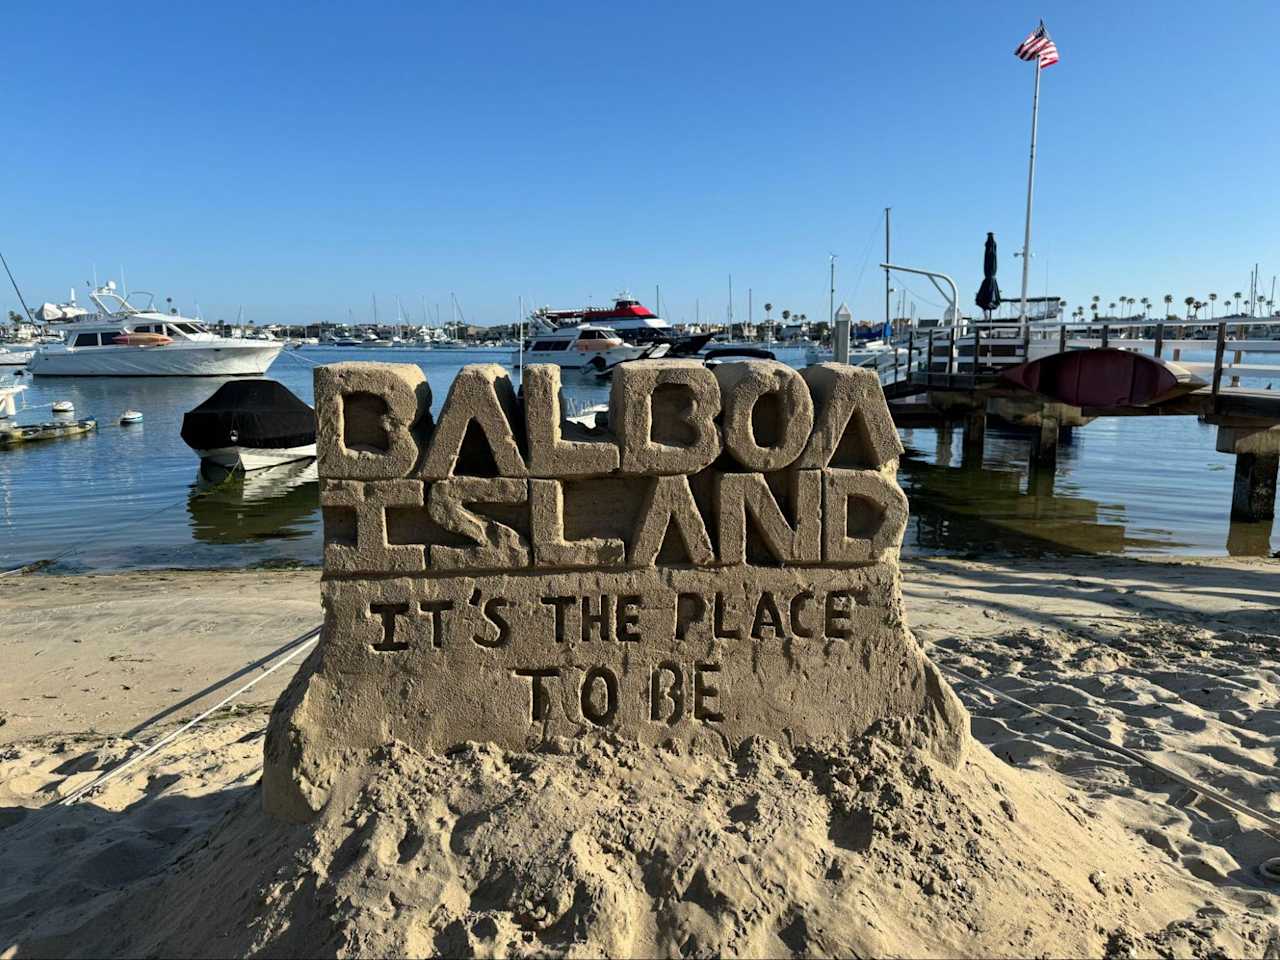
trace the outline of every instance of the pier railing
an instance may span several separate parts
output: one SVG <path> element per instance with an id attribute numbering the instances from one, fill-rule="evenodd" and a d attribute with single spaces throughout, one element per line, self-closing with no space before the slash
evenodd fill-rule
<path id="1" fill-rule="evenodd" d="M 1109 348 L 1138 352 L 1177 364 L 1205 382 L 1207 390 L 1215 396 L 1224 390 L 1243 389 L 1241 381 L 1280 376 L 1280 318 L 1260 319 L 1234 318 L 1211 323 L 1139 320 L 1126 322 L 974 321 L 922 330 L 912 329 L 894 340 L 892 356 L 879 364 L 885 385 L 912 385 L 946 389 L 974 388 L 997 379 L 1004 369 L 1064 351 Z M 1212 360 L 1185 355 L 1211 352 Z M 1273 355 L 1276 362 L 1257 362 L 1261 354 L 1266 361 Z"/>

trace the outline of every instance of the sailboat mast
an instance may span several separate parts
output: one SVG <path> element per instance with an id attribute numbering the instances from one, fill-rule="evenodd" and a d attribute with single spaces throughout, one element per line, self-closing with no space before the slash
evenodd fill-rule
<path id="1" fill-rule="evenodd" d="M 836 254 L 832 253 L 830 256 L 830 277 L 829 300 L 829 324 L 834 325 L 834 303 Z"/>
<path id="2" fill-rule="evenodd" d="M 891 207 L 885 207 L 885 264 L 892 263 L 890 252 L 890 227 Z M 890 271 L 886 267 L 885 272 L 885 320 L 886 328 L 891 323 L 890 308 L 891 287 L 890 282 Z"/>

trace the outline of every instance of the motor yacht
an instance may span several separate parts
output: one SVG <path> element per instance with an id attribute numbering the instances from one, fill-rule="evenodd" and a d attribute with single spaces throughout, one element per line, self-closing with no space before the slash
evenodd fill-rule
<path id="1" fill-rule="evenodd" d="M 681 334 L 664 319 L 655 314 L 624 290 L 616 297 L 613 307 L 594 307 L 554 310 L 548 307 L 538 308 L 530 317 L 530 323 L 536 329 L 575 327 L 585 324 L 610 328 L 624 343 L 640 346 L 665 343 L 669 345 L 669 356 L 689 356 L 697 353 L 711 340 L 712 334 Z"/>
<path id="2" fill-rule="evenodd" d="M 149 298 L 141 309 L 119 292 L 113 280 L 91 292 L 90 297 L 99 309 L 97 313 L 80 312 L 62 321 L 50 321 L 63 325 L 63 340 L 38 346 L 27 367 L 32 374 L 44 376 L 262 376 L 284 346 L 279 342 L 228 338 L 217 335 L 199 321 L 153 308 L 154 295 L 136 291 L 132 296 Z"/>
<path id="3" fill-rule="evenodd" d="M 513 357 L 514 364 L 554 363 L 571 370 L 599 372 L 620 362 L 639 358 L 652 348 L 626 344 L 613 328 L 589 324 L 538 332 L 525 346 L 522 357 L 519 351 Z"/>

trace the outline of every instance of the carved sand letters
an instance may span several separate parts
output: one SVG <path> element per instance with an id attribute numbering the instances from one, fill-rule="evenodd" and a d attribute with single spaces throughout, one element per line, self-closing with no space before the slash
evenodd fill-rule
<path id="1" fill-rule="evenodd" d="M 671 740 L 720 752 L 760 733 L 798 742 L 857 734 L 884 717 L 918 718 L 947 758 L 957 758 L 966 730 L 963 710 L 917 648 L 903 621 L 897 561 L 908 508 L 895 476 L 901 446 L 873 372 L 829 363 L 800 372 L 768 360 L 709 367 L 693 361 L 663 360 L 623 364 L 614 374 L 607 414 L 588 427 L 563 417 L 558 367 L 530 367 L 519 392 L 496 364 L 465 366 L 449 388 L 438 421 L 430 416 L 431 391 L 418 367 L 342 363 L 316 368 L 317 445 L 325 535 L 323 593 L 326 615 L 323 639 L 278 705 L 269 730 L 265 779 L 268 809 L 297 820 L 322 805 L 334 775 L 350 757 L 394 737 L 431 750 L 474 739 L 522 749 L 552 737 L 606 730 L 656 744 Z"/>

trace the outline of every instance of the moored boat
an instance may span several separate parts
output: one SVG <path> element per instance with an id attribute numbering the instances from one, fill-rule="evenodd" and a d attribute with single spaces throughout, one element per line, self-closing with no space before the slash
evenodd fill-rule
<path id="1" fill-rule="evenodd" d="M 84 435 L 96 431 L 98 423 L 92 418 L 24 425 L 0 426 L 0 449 L 5 449 L 25 444 L 68 437 Z"/>
<path id="2" fill-rule="evenodd" d="M 554 363 L 571 370 L 602 371 L 620 362 L 639 358 L 649 352 L 650 348 L 627 344 L 611 328 L 589 324 L 571 327 L 564 327 L 537 333 L 524 348 L 522 357 L 518 351 L 513 358 L 514 364 Z"/>
<path id="3" fill-rule="evenodd" d="M 63 324 L 63 340 L 39 346 L 27 366 L 32 375 L 44 376 L 262 376 L 284 345 L 270 341 L 254 341 L 218 336 L 199 321 L 152 308 L 153 295 L 134 293 L 152 298 L 140 309 L 118 292 L 113 281 L 91 292 L 90 296 L 100 311 L 90 315 L 81 308 L 60 311 L 71 315 L 49 321 Z"/>
<path id="4" fill-rule="evenodd" d="M 212 396 L 184 415 L 181 437 L 202 459 L 226 468 L 248 471 L 316 457 L 314 409 L 276 381 L 265 379 L 231 381 L 222 385 Z"/>
<path id="5" fill-rule="evenodd" d="M 637 346 L 649 346 L 655 344 L 669 344 L 668 356 L 685 356 L 697 353 L 710 341 L 712 334 L 683 334 L 624 291 L 616 297 L 612 307 L 553 310 L 545 307 L 535 311 L 529 319 L 536 329 L 557 328 L 573 328 L 585 325 L 610 328 L 624 343 Z"/>

